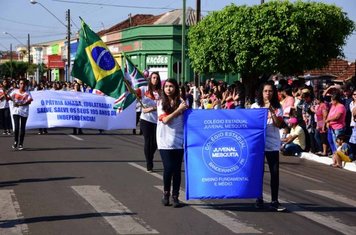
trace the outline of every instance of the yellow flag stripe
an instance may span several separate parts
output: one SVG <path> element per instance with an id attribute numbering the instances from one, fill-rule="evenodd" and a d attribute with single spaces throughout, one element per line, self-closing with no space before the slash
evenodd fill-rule
<path id="1" fill-rule="evenodd" d="M 101 41 L 98 41 L 86 47 L 85 50 L 89 59 L 95 78 L 97 82 L 106 77 L 111 75 L 117 71 L 121 69 L 120 67 L 114 58 L 113 59 L 115 63 L 115 66 L 110 70 L 103 70 L 95 61 L 92 56 L 92 50 L 96 47 L 102 47 L 109 51 L 109 50 L 105 44 Z"/>

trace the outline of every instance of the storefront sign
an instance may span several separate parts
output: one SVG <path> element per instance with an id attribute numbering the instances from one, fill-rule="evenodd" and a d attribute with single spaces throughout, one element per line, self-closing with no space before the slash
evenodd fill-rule
<path id="1" fill-rule="evenodd" d="M 158 56 L 148 56 L 146 59 L 146 63 L 152 65 L 160 65 L 164 64 L 164 65 L 168 64 L 168 56 L 156 55 Z"/>
<path id="2" fill-rule="evenodd" d="M 48 55 L 48 68 L 52 69 L 55 68 L 64 68 L 64 66 L 65 64 L 60 55 Z"/>

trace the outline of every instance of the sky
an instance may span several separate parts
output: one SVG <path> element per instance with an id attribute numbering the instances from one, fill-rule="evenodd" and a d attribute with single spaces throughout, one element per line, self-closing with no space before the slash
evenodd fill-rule
<path id="1" fill-rule="evenodd" d="M 72 31 L 74 33 L 80 29 L 80 22 L 79 15 L 95 31 L 108 28 L 128 18 L 128 14 L 150 14 L 157 15 L 175 9 L 181 9 L 184 1 L 176 0 L 131 0 L 127 1 L 121 0 L 36 0 L 41 4 L 31 4 L 31 0 L 0 0 L 0 51 L 5 50 L 10 50 L 10 43 L 14 49 L 22 44 L 27 44 L 27 35 L 30 34 L 30 40 L 32 44 L 57 40 L 64 39 L 66 35 L 66 11 L 70 8 Z M 219 10 L 232 3 L 239 5 L 245 4 L 250 5 L 260 4 L 262 0 L 201 0 L 201 9 L 203 15 L 207 15 L 209 11 Z M 347 14 L 350 19 L 356 22 L 356 0 L 315 0 L 318 2 L 323 2 L 329 4 L 334 4 L 342 8 Z M 356 30 L 347 40 L 344 50 L 345 57 L 350 61 L 356 61 Z M 196 9 L 196 0 L 186 0 L 186 6 Z M 44 8 L 46 8 L 54 15 L 52 15 Z"/>

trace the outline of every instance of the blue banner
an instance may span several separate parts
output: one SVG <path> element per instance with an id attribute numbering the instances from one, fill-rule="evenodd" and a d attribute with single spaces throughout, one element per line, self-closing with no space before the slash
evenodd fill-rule
<path id="1" fill-rule="evenodd" d="M 185 116 L 185 155 L 186 199 L 216 199 L 239 198 L 256 198 L 262 195 L 263 180 L 264 158 L 265 135 L 267 115 L 267 109 L 236 109 L 232 110 L 188 110 Z"/>

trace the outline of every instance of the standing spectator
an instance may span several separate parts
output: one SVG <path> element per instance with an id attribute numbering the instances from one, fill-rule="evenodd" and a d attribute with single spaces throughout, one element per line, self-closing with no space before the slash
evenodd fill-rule
<path id="1" fill-rule="evenodd" d="M 75 135 L 79 134 L 77 135 L 82 135 L 84 134 L 82 130 L 82 128 L 73 128 L 73 133 L 71 134 Z M 73 91 L 76 92 L 80 92 L 82 91 L 79 83 L 76 82 L 74 85 L 74 87 Z"/>
<path id="2" fill-rule="evenodd" d="M 304 123 L 305 128 L 306 142 L 306 148 L 303 150 L 310 151 L 313 153 L 316 153 L 316 145 L 314 136 L 315 134 L 315 130 L 316 124 L 315 120 L 314 105 L 312 94 L 309 89 L 303 89 L 302 98 L 304 102 L 303 101 L 302 110 L 302 115 Z"/>
<path id="3" fill-rule="evenodd" d="M 140 120 L 140 127 L 143 133 L 144 139 L 144 151 L 146 162 L 147 172 L 153 172 L 153 160 L 155 152 L 157 149 L 156 135 L 157 123 L 157 102 L 160 98 L 161 88 L 161 81 L 160 76 L 158 72 L 152 72 L 149 78 L 148 84 L 149 85 L 141 88 L 142 98 L 142 102 L 144 106 L 141 113 Z"/>
<path id="4" fill-rule="evenodd" d="M 282 99 L 280 103 L 281 103 L 283 111 L 283 117 L 286 123 L 288 121 L 291 112 L 294 107 L 295 98 L 292 96 L 292 90 L 290 86 L 289 85 L 285 85 L 285 86 L 281 88 L 281 95 Z"/>
<path id="5" fill-rule="evenodd" d="M 137 96 L 136 109 L 136 123 L 135 127 L 132 132 L 133 132 L 133 135 L 136 135 L 136 131 L 137 125 L 140 120 L 141 113 L 142 111 L 142 107 L 140 102 L 139 102 L 142 98 L 142 94 L 140 89 L 137 89 L 136 92 Z M 142 135 L 142 131 L 140 128 L 139 134 Z"/>
<path id="6" fill-rule="evenodd" d="M 316 104 L 314 108 L 315 115 L 316 121 L 316 129 L 315 138 L 318 150 L 317 155 L 323 156 L 327 156 L 328 154 L 328 144 L 327 135 L 326 120 L 328 115 L 328 111 L 329 109 L 328 105 L 324 100 L 323 96 L 320 93 L 319 96 L 317 96 L 315 100 Z"/>
<path id="7" fill-rule="evenodd" d="M 234 100 L 235 109 L 244 109 L 245 107 L 246 95 L 246 91 L 244 85 L 240 81 L 236 81 L 235 83 L 236 87 L 235 85 L 233 100 Z"/>
<path id="8" fill-rule="evenodd" d="M 326 122 L 328 129 L 329 134 L 328 137 L 330 147 L 333 153 L 336 151 L 336 137 L 341 134 L 345 134 L 345 126 L 346 110 L 345 106 L 341 103 L 341 96 L 339 92 L 335 92 L 331 97 L 331 105 Z"/>
<path id="9" fill-rule="evenodd" d="M 38 136 L 39 135 L 48 134 L 48 132 L 47 128 L 39 128 Z M 43 84 L 41 83 L 36 87 L 36 91 L 39 91 L 44 89 Z"/>
<path id="10" fill-rule="evenodd" d="M 164 192 L 162 199 L 162 203 L 164 206 L 168 206 L 171 189 L 171 184 L 173 179 L 173 187 L 172 191 L 173 207 L 176 208 L 182 206 L 178 199 L 181 181 L 181 168 L 184 152 L 184 148 L 183 144 L 184 138 L 184 128 L 183 113 L 188 107 L 185 101 L 181 98 L 178 84 L 175 79 L 167 79 L 164 84 L 162 99 L 158 104 L 158 112 L 159 120 L 157 126 L 157 143 L 163 163 L 164 170 L 163 174 Z"/>
<path id="11" fill-rule="evenodd" d="M 352 129 L 350 125 L 352 119 L 351 116 L 350 104 L 352 101 L 352 91 L 350 85 L 345 85 L 341 88 L 343 92 L 342 101 L 342 103 L 345 107 L 346 108 L 345 127 L 345 134 L 348 136 L 350 136 L 352 132 Z"/>
<path id="12" fill-rule="evenodd" d="M 349 106 L 351 113 L 351 120 L 350 125 L 352 129 L 352 133 L 349 142 L 352 148 L 352 151 L 355 155 L 356 153 L 356 88 L 354 88 L 352 94 L 352 101 Z"/>
<path id="13" fill-rule="evenodd" d="M 19 81 L 19 87 L 18 89 L 14 89 L 9 95 L 12 101 L 12 105 L 13 105 L 12 111 L 15 129 L 14 138 L 14 143 L 12 146 L 13 149 L 23 150 L 23 143 L 24 141 L 26 124 L 29 112 L 29 105 L 32 101 L 33 100 L 31 95 L 30 92 L 26 91 L 27 82 L 25 79 L 21 78 Z"/>
<path id="14" fill-rule="evenodd" d="M 276 211 L 283 211 L 286 209 L 281 206 L 278 200 L 279 182 L 279 163 L 280 137 L 279 127 L 282 125 L 283 119 L 283 111 L 279 102 L 278 97 L 277 90 L 273 83 L 268 82 L 261 85 L 257 97 L 257 103 L 252 104 L 251 108 L 268 108 L 268 115 L 266 133 L 265 154 L 269 168 L 270 173 L 271 177 L 270 179 L 270 183 L 272 198 L 270 208 Z M 259 208 L 264 208 L 264 203 L 262 195 L 256 201 L 255 207 Z"/>
<path id="15" fill-rule="evenodd" d="M 9 87 L 10 89 L 9 81 L 6 79 L 4 79 L 0 88 L 0 122 L 2 125 L 3 131 L 3 135 L 11 135 L 11 117 L 8 99 L 10 99 L 8 97 Z"/>

